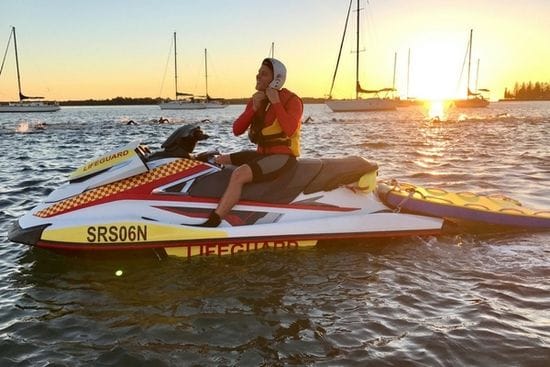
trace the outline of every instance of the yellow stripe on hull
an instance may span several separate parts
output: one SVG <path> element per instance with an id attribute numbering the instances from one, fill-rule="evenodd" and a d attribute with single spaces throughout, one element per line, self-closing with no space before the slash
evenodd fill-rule
<path id="1" fill-rule="evenodd" d="M 183 227 L 171 225 L 161 225 L 152 223 L 134 222 L 118 222 L 120 223 L 98 224 L 56 229 L 45 229 L 42 235 L 41 239 L 47 241 L 65 243 L 73 243 L 90 245 L 115 244 L 131 244 L 194 240 L 199 239 L 208 239 L 227 238 L 227 232 L 218 229 L 195 227 Z"/>

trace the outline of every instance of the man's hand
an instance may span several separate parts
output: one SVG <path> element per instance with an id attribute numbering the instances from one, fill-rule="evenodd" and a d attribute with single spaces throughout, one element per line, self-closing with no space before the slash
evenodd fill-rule
<path id="1" fill-rule="evenodd" d="M 271 104 L 279 103 L 280 102 L 278 90 L 268 87 L 265 92 L 265 94 L 269 100 Z"/>
<path id="2" fill-rule="evenodd" d="M 253 109 L 254 111 L 258 111 L 260 109 L 262 105 L 262 101 L 266 99 L 267 98 L 265 92 L 261 91 L 257 91 L 257 92 L 253 94 L 252 99 L 253 105 Z"/>
<path id="3" fill-rule="evenodd" d="M 228 154 L 221 154 L 214 157 L 215 164 L 216 163 L 220 165 L 230 165 L 231 163 L 230 155 Z"/>

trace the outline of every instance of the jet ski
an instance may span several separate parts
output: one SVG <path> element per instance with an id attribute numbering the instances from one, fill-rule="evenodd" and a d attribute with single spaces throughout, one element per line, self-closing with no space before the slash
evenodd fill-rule
<path id="1" fill-rule="evenodd" d="M 386 206 L 378 197 L 375 189 L 378 166 L 358 156 L 319 159 L 300 158 L 292 168 L 271 182 L 246 184 L 241 199 L 217 228 L 198 227 L 216 206 L 226 187 L 234 167 L 214 164 L 215 150 L 192 155 L 196 144 L 208 138 L 197 123 L 179 127 L 171 134 L 158 151 L 154 152 L 137 140 L 94 159 L 75 170 L 64 185 L 53 191 L 37 206 L 18 220 L 7 234 L 11 241 L 54 250 L 106 251 L 154 249 L 170 255 L 186 257 L 198 255 L 208 256 L 227 255 L 265 249 L 274 250 L 312 246 L 323 240 L 429 235 L 441 233 L 443 219 L 413 214 L 399 213 Z"/>

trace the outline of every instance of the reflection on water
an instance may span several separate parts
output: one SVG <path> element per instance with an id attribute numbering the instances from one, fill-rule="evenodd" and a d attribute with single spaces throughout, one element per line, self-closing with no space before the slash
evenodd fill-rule
<path id="1" fill-rule="evenodd" d="M 0 301 L 0 366 L 20 365 L 357 365 L 544 365 L 550 356 L 548 324 L 550 263 L 550 235 L 546 233 L 460 233 L 438 237 L 330 242 L 309 250 L 257 253 L 233 257 L 185 260 L 153 257 L 148 254 L 69 256 L 9 243 L 5 236 L 10 223 L 35 205 L 66 178 L 71 171 L 92 158 L 138 138 L 155 150 L 173 130 L 185 123 L 205 121 L 200 125 L 212 138 L 199 144 L 197 151 L 218 148 L 225 153 L 251 146 L 245 137 L 231 136 L 231 123 L 244 106 L 231 106 L 219 111 L 161 111 L 169 123 L 159 125 L 160 111 L 156 106 L 71 108 L 53 114 L 27 115 L 0 114 L 0 134 L 5 147 L 0 163 Z M 420 106 L 384 113 L 333 114 L 323 105 L 306 105 L 304 115 L 312 118 L 303 128 L 303 155 L 307 157 L 359 155 L 378 163 L 380 178 L 483 194 L 505 194 L 531 207 L 550 208 L 550 160 L 548 126 L 550 119 L 548 103 L 498 103 L 477 111 L 434 108 L 434 116 Z M 47 126 L 40 133 L 17 133 L 18 125 L 25 123 L 29 131 L 40 122 Z M 439 110 L 441 122 L 432 121 Z"/>
<path id="2" fill-rule="evenodd" d="M 430 121 L 435 122 L 448 121 L 448 114 L 450 109 L 452 105 L 452 101 L 432 100 L 425 102 L 425 107 L 427 110 L 427 116 Z"/>

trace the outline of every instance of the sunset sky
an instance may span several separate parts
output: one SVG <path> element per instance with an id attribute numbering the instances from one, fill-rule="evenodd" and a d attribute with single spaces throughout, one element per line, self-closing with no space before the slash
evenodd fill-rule
<path id="1" fill-rule="evenodd" d="M 178 66 L 180 91 L 204 94 L 204 48 L 208 49 L 209 92 L 213 96 L 229 98 L 250 96 L 253 92 L 255 75 L 261 59 L 269 55 L 272 41 L 275 45 L 275 56 L 286 64 L 288 71 L 286 87 L 302 96 L 323 97 L 329 93 L 349 0 L 212 0 L 208 1 L 160 0 L 99 0 L 89 1 L 67 0 L 0 0 L 0 58 L 4 55 L 11 27 L 16 26 L 23 90 L 26 95 L 42 95 L 55 100 L 125 97 L 174 97 L 172 34 L 178 32 Z M 406 91 L 407 51 L 411 48 L 410 97 L 440 98 L 464 95 L 465 87 L 457 89 L 470 29 L 474 29 L 472 81 L 474 87 L 476 63 L 480 59 L 479 87 L 491 89 L 490 99 L 502 98 L 504 87 L 512 87 L 516 81 L 550 81 L 550 0 L 461 0 L 371 0 L 362 2 L 361 43 L 361 85 L 368 89 L 392 87 L 394 52 L 398 53 L 396 85 L 403 97 Z M 352 13 L 334 93 L 335 97 L 353 97 L 354 91 L 355 13 Z M 11 44 L 0 80 L 0 101 L 17 100 L 17 87 L 13 49 Z"/>

